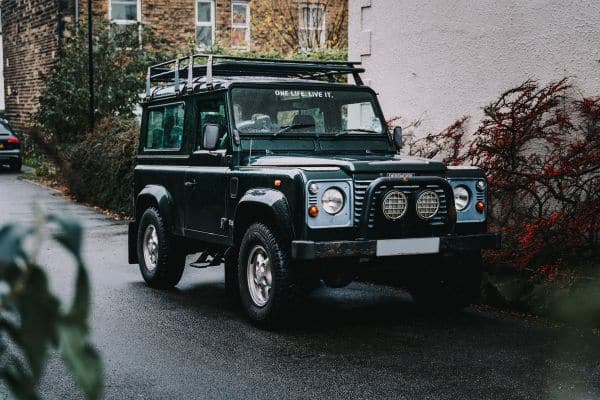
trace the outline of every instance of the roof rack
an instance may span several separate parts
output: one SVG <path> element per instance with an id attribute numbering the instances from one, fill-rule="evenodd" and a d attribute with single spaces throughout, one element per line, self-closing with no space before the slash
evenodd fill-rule
<path id="1" fill-rule="evenodd" d="M 148 68 L 146 82 L 146 95 L 149 99 L 152 95 L 152 84 L 173 85 L 177 95 L 182 91 L 192 91 L 195 83 L 204 77 L 206 85 L 209 89 L 213 87 L 213 75 L 224 76 L 258 76 L 288 78 L 313 79 L 325 78 L 333 82 L 336 76 L 352 74 L 356 85 L 364 85 L 359 74 L 366 70 L 356 67 L 361 62 L 339 61 L 308 61 L 255 58 L 208 54 L 193 54 L 186 57 L 173 59 L 159 64 L 154 65 Z M 198 59 L 206 60 L 204 64 L 195 64 Z M 187 80 L 180 79 L 187 74 Z M 184 83 L 183 90 L 179 90 Z M 216 58 L 219 62 L 213 62 Z"/>

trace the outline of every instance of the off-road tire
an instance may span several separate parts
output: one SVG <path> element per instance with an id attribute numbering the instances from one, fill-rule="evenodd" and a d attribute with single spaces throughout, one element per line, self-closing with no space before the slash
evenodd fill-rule
<path id="1" fill-rule="evenodd" d="M 409 290 L 417 305 L 423 310 L 429 312 L 457 312 L 478 301 L 480 297 L 480 290 L 482 274 L 482 264 L 480 252 L 459 254 L 451 257 L 438 257 L 436 261 L 424 266 L 413 278 Z"/>
<path id="2" fill-rule="evenodd" d="M 152 207 L 145 210 L 140 220 L 137 239 L 137 248 L 140 271 L 147 284 L 151 287 L 159 289 L 169 289 L 175 286 L 181 279 L 185 265 L 185 253 L 177 247 L 174 238 L 167 231 L 163 220 L 159 212 L 156 208 Z M 158 240 L 158 254 L 156 266 L 153 271 L 147 267 L 144 256 L 143 247 L 144 234 L 147 228 L 151 224 L 155 227 Z"/>
<path id="3" fill-rule="evenodd" d="M 252 322 L 262 327 L 273 327 L 283 321 L 287 311 L 300 300 L 302 290 L 295 277 L 283 236 L 277 230 L 263 223 L 254 223 L 248 228 L 241 241 L 237 267 L 240 298 L 243 310 Z M 260 308 L 251 298 L 247 277 L 247 269 L 250 253 L 256 245 L 262 246 L 267 253 L 271 266 L 272 281 L 270 294 L 267 303 Z"/>

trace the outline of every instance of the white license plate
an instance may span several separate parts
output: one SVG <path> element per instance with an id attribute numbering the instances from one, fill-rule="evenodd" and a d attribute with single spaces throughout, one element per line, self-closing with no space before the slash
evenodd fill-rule
<path id="1" fill-rule="evenodd" d="M 432 254 L 439 253 L 440 241 L 439 237 L 433 238 L 417 238 L 399 239 L 377 240 L 376 255 L 379 256 L 414 255 L 421 254 Z"/>

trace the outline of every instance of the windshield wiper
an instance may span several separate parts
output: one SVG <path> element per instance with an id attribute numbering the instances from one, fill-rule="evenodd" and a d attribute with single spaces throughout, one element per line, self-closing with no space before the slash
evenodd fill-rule
<path id="1" fill-rule="evenodd" d="M 347 129 L 340 131 L 333 136 L 338 137 L 346 135 L 353 132 L 370 133 L 381 133 L 374 130 L 357 128 L 353 128 L 355 129 Z"/>
<path id="2" fill-rule="evenodd" d="M 284 127 L 272 135 L 275 136 L 288 131 L 292 129 L 303 128 L 315 127 L 315 124 L 294 124 Z"/>

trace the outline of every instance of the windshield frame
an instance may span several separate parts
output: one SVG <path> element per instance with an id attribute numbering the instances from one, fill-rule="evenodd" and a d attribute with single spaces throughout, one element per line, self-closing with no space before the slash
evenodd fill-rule
<path id="1" fill-rule="evenodd" d="M 306 83 L 295 81 L 291 82 L 280 81 L 276 82 L 260 82 L 256 83 L 244 82 L 237 82 L 230 85 L 228 89 L 229 93 L 230 123 L 241 139 L 255 137 L 279 139 L 280 138 L 298 138 L 296 137 L 323 139 L 337 139 L 336 133 L 302 132 L 286 132 L 280 135 L 275 132 L 262 133 L 258 132 L 241 132 L 237 130 L 236 123 L 234 116 L 233 91 L 238 88 L 274 89 L 281 88 L 292 88 L 300 90 L 328 89 L 339 91 L 367 92 L 372 95 L 373 101 L 373 110 L 379 120 L 383 131 L 374 133 L 356 132 L 349 132 L 342 137 L 353 137 L 385 139 L 390 141 L 390 136 L 388 128 L 375 91 L 371 88 L 367 86 L 360 86 L 345 84 L 308 82 Z"/>

